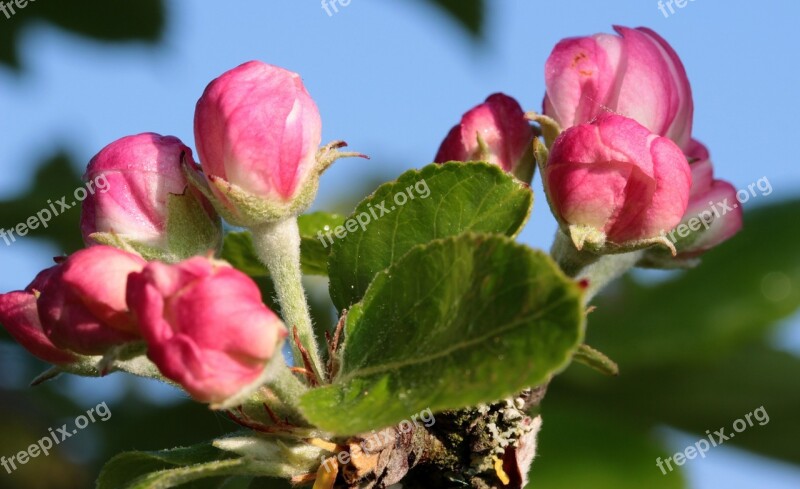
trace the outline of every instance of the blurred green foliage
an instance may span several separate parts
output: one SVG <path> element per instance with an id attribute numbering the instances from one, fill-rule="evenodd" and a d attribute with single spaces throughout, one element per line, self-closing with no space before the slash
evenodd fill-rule
<path id="1" fill-rule="evenodd" d="M 458 22 L 475 38 L 480 38 L 483 33 L 485 22 L 486 4 L 485 0 L 428 0 L 432 3 L 443 9 L 452 16 Z"/>
<path id="2" fill-rule="evenodd" d="M 775 349 L 772 340 L 777 328 L 800 308 L 800 255 L 791 226 L 800 211 L 800 199 L 759 208 L 746 214 L 744 230 L 732 240 L 705 255 L 700 266 L 654 286 L 627 277 L 597 301 L 598 309 L 589 316 L 587 340 L 620 364 L 621 375 L 610 379 L 577 364 L 553 381 L 544 404 L 545 423 L 541 442 L 542 456 L 535 464 L 533 475 L 540 478 L 536 488 L 584 487 L 562 471 L 570 466 L 598 475 L 595 488 L 623 488 L 625 478 L 643 470 L 645 483 L 635 487 L 674 487 L 680 476 L 676 471 L 665 477 L 655 465 L 656 457 L 670 457 L 676 450 L 663 444 L 655 452 L 651 449 L 630 451 L 630 447 L 652 446 L 657 428 L 670 425 L 700 439 L 724 426 L 729 434 L 734 421 L 763 406 L 770 418 L 769 424 L 753 426 L 724 444 L 800 465 L 797 441 L 800 437 L 800 394 L 795 376 L 800 372 L 800 357 Z M 588 423 L 580 434 L 569 434 Z M 609 427 L 614 433 L 602 435 Z M 607 477 L 614 471 L 616 480 Z"/>
<path id="3" fill-rule="evenodd" d="M 2 25 L 0 29 L 0 63 L 15 68 L 20 68 L 19 51 L 19 37 L 25 26 L 38 21 L 45 21 L 80 35 L 87 36 L 102 42 L 125 42 L 136 41 L 154 43 L 161 39 L 166 21 L 165 7 L 161 0 L 138 0 L 134 2 L 122 0 L 92 0 L 44 1 L 29 1 L 24 10 L 16 9 L 16 13 L 8 19 L 2 18 Z"/>
<path id="4" fill-rule="evenodd" d="M 63 197 L 67 197 L 66 203 L 72 204 L 74 191 L 82 185 L 80 177 L 74 169 L 78 166 L 73 164 L 65 153 L 60 153 L 39 165 L 29 189 L 21 195 L 8 200 L 0 201 L 3 211 L 0 215 L 0 229 L 12 229 L 18 224 L 22 223 L 41 210 L 49 208 L 49 202 L 56 202 Z M 83 245 L 79 227 L 80 213 L 80 205 L 69 208 L 62 214 L 53 217 L 47 228 L 39 227 L 31 231 L 25 236 L 17 239 L 22 246 L 27 239 L 44 238 L 53 241 L 64 254 L 79 250 Z M 55 209 L 61 209 L 56 204 Z"/>

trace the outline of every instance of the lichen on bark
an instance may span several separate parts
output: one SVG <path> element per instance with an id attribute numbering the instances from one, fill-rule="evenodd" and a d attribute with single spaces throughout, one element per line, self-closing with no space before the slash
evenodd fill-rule
<path id="1" fill-rule="evenodd" d="M 527 475 L 536 452 L 536 438 L 541 425 L 538 409 L 547 387 L 541 386 L 497 403 L 456 411 L 438 413 L 431 427 L 416 425 L 409 431 L 399 425 L 348 439 L 344 445 L 349 455 L 347 463 L 341 465 L 334 487 L 350 489 L 384 489 L 399 483 L 406 489 L 522 489 L 527 483 Z"/>

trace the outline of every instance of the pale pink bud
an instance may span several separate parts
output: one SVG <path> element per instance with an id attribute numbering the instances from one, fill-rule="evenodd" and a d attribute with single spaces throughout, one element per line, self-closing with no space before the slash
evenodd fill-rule
<path id="1" fill-rule="evenodd" d="M 689 205 L 681 223 L 671 235 L 675 239 L 680 258 L 689 258 L 697 256 L 729 239 L 739 232 L 743 225 L 743 210 L 737 199 L 736 189 L 729 182 L 713 179 L 713 168 L 707 148 L 696 140 L 692 140 L 687 156 L 692 163 L 690 165 L 693 178 Z"/>
<path id="2" fill-rule="evenodd" d="M 86 245 L 105 244 L 134 250 L 147 258 L 174 261 L 217 248 L 221 240 L 221 223 L 210 202 L 194 188 L 189 186 L 181 165 L 184 160 L 190 165 L 194 165 L 191 149 L 184 145 L 178 138 L 150 133 L 124 137 L 108 145 L 91 160 L 84 177 L 90 187 L 89 195 L 83 203 L 81 229 Z"/>
<path id="3" fill-rule="evenodd" d="M 533 173 L 534 163 L 532 150 L 533 130 L 518 102 L 514 99 L 501 93 L 489 96 L 484 103 L 475 107 L 463 115 L 460 124 L 453 127 L 443 142 L 434 161 L 441 164 L 450 161 L 484 161 L 497 165 L 526 182 L 530 182 Z"/>
<path id="4" fill-rule="evenodd" d="M 655 135 L 634 120 L 613 114 L 603 114 L 592 123 L 579 125 L 565 131 L 554 143 L 544 174 L 545 185 L 558 219 L 562 224 L 580 226 L 603 233 L 605 240 L 621 245 L 630 242 L 651 240 L 659 237 L 679 223 L 687 207 L 691 182 L 691 172 L 686 158 L 676 144 L 666 138 Z"/>
<path id="5" fill-rule="evenodd" d="M 101 355 L 111 347 L 139 339 L 138 327 L 126 304 L 126 292 L 128 277 L 131 273 L 140 271 L 147 262 L 137 255 L 109 246 L 99 245 L 76 252 L 59 265 L 41 291 L 38 303 L 38 310 L 45 333 L 56 346 L 86 355 Z"/>
<path id="6" fill-rule="evenodd" d="M 37 358 L 58 365 L 72 363 L 77 359 L 75 355 L 57 347 L 48 339 L 43 330 L 38 313 L 36 295 L 40 292 L 57 268 L 53 267 L 40 273 L 32 283 L 23 291 L 16 291 L 0 295 L 0 323 L 4 326 L 11 336 Z"/>
<path id="7" fill-rule="evenodd" d="M 321 119 L 316 105 L 304 86 L 299 75 L 281 68 L 252 60 L 229 71 L 210 83 L 197 104 L 195 115 L 195 139 L 202 166 L 218 205 L 224 209 L 225 217 L 237 224 L 252 224 L 280 219 L 291 214 L 295 215 L 309 206 L 316 192 L 320 170 L 315 158 L 321 142 Z"/>
<path id="8" fill-rule="evenodd" d="M 142 333 L 148 344 L 148 356 L 165 376 L 182 385 L 193 397 L 202 402 L 219 403 L 233 396 L 259 379 L 271 357 L 280 354 L 279 344 L 288 334 L 280 319 L 263 303 L 259 288 L 249 277 L 223 262 L 197 257 L 172 266 L 157 262 L 150 263 L 142 272 L 131 276 L 128 294 L 128 302 L 138 319 Z"/>
<path id="9" fill-rule="evenodd" d="M 597 34 L 593 36 L 564 39 L 557 44 L 547 61 L 545 74 L 547 91 L 543 111 L 565 128 L 588 122 L 603 112 L 612 112 L 632 118 L 656 134 L 670 138 L 685 150 L 690 141 L 693 115 L 693 104 L 691 88 L 682 62 L 671 46 L 655 32 L 646 28 L 633 29 L 614 26 L 619 35 Z"/>

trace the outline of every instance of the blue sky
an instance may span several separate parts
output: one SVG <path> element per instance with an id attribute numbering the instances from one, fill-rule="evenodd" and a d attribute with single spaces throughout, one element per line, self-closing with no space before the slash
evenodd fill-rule
<path id="1" fill-rule="evenodd" d="M 516 97 L 529 110 L 539 109 L 544 91 L 543 64 L 554 44 L 563 37 L 609 31 L 612 24 L 653 27 L 675 47 L 686 65 L 695 95 L 695 136 L 710 146 L 717 174 L 740 188 L 767 176 L 775 192 L 753 200 L 747 206 L 776 201 L 800 193 L 800 173 L 795 156 L 784 151 L 785 143 L 795 140 L 796 89 L 800 84 L 795 23 L 800 13 L 800 3 L 790 0 L 764 2 L 693 0 L 666 19 L 655 0 L 560 0 L 554 3 L 525 0 L 492 0 L 486 43 L 474 44 L 439 12 L 416 0 L 355 0 L 330 17 L 316 0 L 232 0 L 224 2 L 177 0 L 169 2 L 170 18 L 165 42 L 158 50 L 136 45 L 109 48 L 43 24 L 31 25 L 24 35 L 21 75 L 0 69 L 0 197 L 23 193 L 35 169 L 29 165 L 64 147 L 83 163 L 108 142 L 128 134 L 149 131 L 175 135 L 193 147 L 192 123 L 194 104 L 209 80 L 241 62 L 257 58 L 301 73 L 323 116 L 324 140 L 346 139 L 354 149 L 370 154 L 373 160 L 340 160 L 322 179 L 320 203 L 348 192 L 349 182 L 360 176 L 397 175 L 404 169 L 423 166 L 431 160 L 442 138 L 463 112 L 496 90 Z M 697 488 L 750 488 L 782 471 L 724 447 L 717 459 L 694 464 L 688 471 Z M 58 251 L 32 238 L 20 245 L 0 248 L 0 292 L 21 287 Z M 541 197 L 521 240 L 535 246 L 548 248 L 556 227 Z M 800 487 L 800 471 L 785 469 L 786 476 L 768 485 L 773 489 Z"/>

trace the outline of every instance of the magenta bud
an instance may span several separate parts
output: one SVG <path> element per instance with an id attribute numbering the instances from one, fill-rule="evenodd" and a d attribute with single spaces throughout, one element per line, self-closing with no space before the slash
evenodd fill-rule
<path id="1" fill-rule="evenodd" d="M 58 347 L 85 355 L 102 355 L 111 347 L 135 341 L 140 337 L 137 324 L 128 310 L 125 299 L 128 275 L 141 270 L 147 262 L 139 256 L 110 246 L 98 245 L 76 252 L 56 267 L 44 286 L 37 302 L 39 315 L 45 334 Z"/>
<path id="2" fill-rule="evenodd" d="M 36 297 L 55 271 L 57 267 L 52 268 L 42 271 L 24 291 L 16 291 L 0 295 L 0 322 L 13 338 L 37 358 L 56 365 L 64 365 L 72 363 L 78 359 L 75 355 L 54 345 L 44 332 L 38 314 Z"/>
<path id="3" fill-rule="evenodd" d="M 707 148 L 697 141 L 693 140 L 687 153 L 693 177 L 690 200 L 688 207 L 680 224 L 670 234 L 676 245 L 679 258 L 694 258 L 729 239 L 739 232 L 743 225 L 743 207 L 738 203 L 736 190 L 729 182 L 713 179 L 713 168 Z"/>
<path id="4" fill-rule="evenodd" d="M 298 214 L 307 208 L 315 197 L 320 173 L 325 168 L 316 160 L 321 138 L 321 119 L 316 105 L 304 86 L 299 75 L 281 68 L 252 60 L 229 71 L 210 83 L 197 104 L 195 115 L 195 140 L 208 188 L 218 209 L 228 221 L 235 225 L 251 226 L 275 221 Z"/>
<path id="5" fill-rule="evenodd" d="M 589 122 L 601 113 L 612 112 L 634 119 L 655 134 L 670 138 L 684 150 L 689 144 L 692 130 L 693 104 L 691 87 L 682 62 L 671 46 L 651 29 L 614 26 L 619 36 L 608 34 L 598 34 L 591 36 L 564 39 L 557 44 L 546 63 L 545 73 L 547 92 L 544 103 L 544 113 L 555 120 L 564 128 Z"/>
<path id="6" fill-rule="evenodd" d="M 249 277 L 223 262 L 197 257 L 174 265 L 152 262 L 142 272 L 131 275 L 127 301 L 138 319 L 142 333 L 148 344 L 148 356 L 165 376 L 179 383 L 197 400 L 210 403 L 221 403 L 259 380 L 272 356 L 280 355 L 279 343 L 287 336 L 287 331 L 281 320 L 263 303 L 259 288 Z"/>
<path id="7" fill-rule="evenodd" d="M 484 161 L 497 165 L 526 183 L 530 183 L 535 168 L 532 147 L 534 132 L 518 102 L 514 99 L 501 93 L 496 93 L 487 98 L 485 102 L 475 107 L 463 115 L 460 124 L 452 128 L 443 142 L 434 161 L 440 163 L 451 161 Z"/>
<path id="8" fill-rule="evenodd" d="M 122 138 L 108 145 L 91 160 L 84 177 L 90 187 L 89 197 L 83 202 L 81 229 L 86 245 L 105 244 L 136 252 L 147 258 L 174 261 L 217 249 L 221 242 L 221 221 L 208 200 L 194 188 L 189 186 L 182 169 L 182 160 L 193 166 L 192 151 L 177 138 L 149 133 Z"/>
<path id="9" fill-rule="evenodd" d="M 604 114 L 591 123 L 578 125 L 565 131 L 554 143 L 543 177 L 551 204 L 562 227 L 567 228 L 576 244 L 588 243 L 600 248 L 606 245 L 623 248 L 638 248 L 657 240 L 668 246 L 663 237 L 665 233 L 679 223 L 687 208 L 691 183 L 691 172 L 686 158 L 676 144 L 667 138 L 655 135 L 634 120 L 616 115 Z"/>

